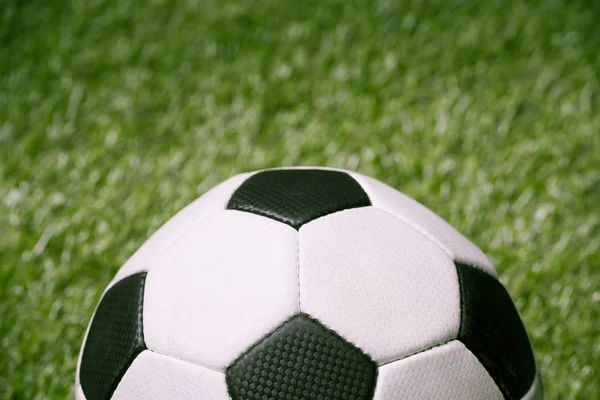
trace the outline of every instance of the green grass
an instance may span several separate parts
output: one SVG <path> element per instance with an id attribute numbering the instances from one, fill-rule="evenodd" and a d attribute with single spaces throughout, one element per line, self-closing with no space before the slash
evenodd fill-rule
<path id="1" fill-rule="evenodd" d="M 240 171 L 283 165 L 325 165 L 355 169 L 387 182 L 429 206 L 481 246 L 493 260 L 526 321 L 541 366 L 548 399 L 596 399 L 600 397 L 600 56 L 600 9 L 595 1 L 562 0 L 473 2 L 454 0 L 415 1 L 365 0 L 277 1 L 3 0 L 0 9 L 0 399 L 61 399 L 71 395 L 77 354 L 85 326 L 104 287 L 127 257 L 163 222 L 177 210 L 221 180 Z"/>

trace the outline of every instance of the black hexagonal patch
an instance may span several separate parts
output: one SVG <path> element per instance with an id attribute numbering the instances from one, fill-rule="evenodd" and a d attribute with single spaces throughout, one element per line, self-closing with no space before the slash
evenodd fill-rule
<path id="1" fill-rule="evenodd" d="M 297 229 L 304 224 L 315 219 L 335 212 L 358 207 L 369 206 L 371 202 L 361 186 L 350 176 L 344 172 L 327 170 L 311 169 L 291 169 L 287 170 L 269 170 L 260 172 L 247 179 L 233 194 L 226 208 L 254 213 L 285 223 Z"/>
<path id="2" fill-rule="evenodd" d="M 334 400 L 369 400 L 373 398 L 377 372 L 377 365 L 369 356 L 334 332 L 306 314 L 300 314 L 291 318 L 236 360 L 226 371 L 226 382 L 232 400 L 262 400 L 266 399 L 309 400 L 321 399 Z"/>
<path id="3" fill-rule="evenodd" d="M 460 263 L 456 263 L 459 280 L 461 297 L 461 325 L 458 338 L 478 359 L 496 383 L 507 400 L 519 400 L 527 393 L 535 379 L 536 373 L 536 367 L 534 357 L 527 333 L 516 308 L 504 286 L 495 278 L 483 271 L 474 267 Z"/>
<path id="4" fill-rule="evenodd" d="M 118 282 L 107 291 L 101 300 L 94 315 L 84 347 L 82 357 L 80 369 L 80 383 L 87 400 L 109 400 L 127 369 L 139 353 L 146 349 L 143 337 L 142 312 L 146 272 L 141 272 L 125 278 Z"/>

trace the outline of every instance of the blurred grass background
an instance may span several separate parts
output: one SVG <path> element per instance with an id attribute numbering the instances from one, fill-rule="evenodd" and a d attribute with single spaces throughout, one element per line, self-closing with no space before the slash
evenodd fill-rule
<path id="1" fill-rule="evenodd" d="M 88 320 L 105 285 L 130 254 L 171 214 L 218 182 L 237 172 L 281 165 L 326 165 L 354 169 L 389 183 L 432 208 L 481 246 L 496 264 L 528 326 L 543 374 L 548 399 L 600 399 L 600 118 L 600 8 L 596 1 L 461 1 L 323 0 L 319 1 L 167 0 L 2 0 L 0 10 L 0 399 L 59 399 L 71 397 L 77 352 Z"/>

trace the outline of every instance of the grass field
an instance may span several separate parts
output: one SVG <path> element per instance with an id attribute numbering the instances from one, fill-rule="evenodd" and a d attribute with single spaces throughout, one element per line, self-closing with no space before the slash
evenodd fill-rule
<path id="1" fill-rule="evenodd" d="M 497 266 L 528 326 L 543 374 L 548 399 L 599 399 L 600 391 L 600 7 L 597 2 L 572 0 L 475 2 L 452 0 L 414 1 L 368 0 L 277 1 L 5 0 L 0 3 L 0 391 L 1 399 L 61 399 L 71 397 L 76 357 L 85 326 L 104 287 L 127 257 L 162 223 L 176 211 L 222 179 L 242 171 L 281 165 L 327 165 L 358 170 L 391 184 L 435 210 L 483 248 Z"/>

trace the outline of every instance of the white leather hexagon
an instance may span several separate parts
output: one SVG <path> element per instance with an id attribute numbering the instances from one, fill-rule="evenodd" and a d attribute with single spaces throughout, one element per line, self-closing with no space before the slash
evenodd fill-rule
<path id="1" fill-rule="evenodd" d="M 264 217 L 239 211 L 227 210 L 212 215 L 193 225 L 157 259 L 147 276 L 143 315 L 145 340 L 148 348 L 156 352 L 221 371 L 252 345 L 298 311 L 297 256 L 297 231 L 286 225 Z"/>
<path id="2" fill-rule="evenodd" d="M 229 400 L 224 374 L 166 356 L 154 353 L 150 351 L 144 351 L 138 355 L 121 380 L 112 396 L 112 400 L 187 400 L 192 399 L 215 400 Z"/>
<path id="3" fill-rule="evenodd" d="M 300 228 L 300 262 L 299 269 L 301 310 L 316 318 L 370 355 L 377 363 L 386 363 L 457 337 L 460 321 L 460 303 L 457 273 L 453 262 L 447 254 L 417 230 L 389 213 L 373 207 L 365 207 L 340 212 L 317 219 Z"/>
<path id="4" fill-rule="evenodd" d="M 448 253 L 454 260 L 479 267 L 493 275 L 497 274 L 493 265 L 486 255 L 474 244 L 439 216 L 420 203 L 389 186 L 372 178 L 353 172 L 347 172 L 358 181 L 368 195 L 373 206 L 389 212 L 413 227 L 429 238 Z"/>
<path id="5" fill-rule="evenodd" d="M 456 340 L 395 362 L 380 367 L 374 400 L 393 400 L 397 399 L 416 400 L 430 399 L 457 400 L 503 400 L 504 398 L 498 387 L 485 369 L 471 352 L 460 342 Z"/>

